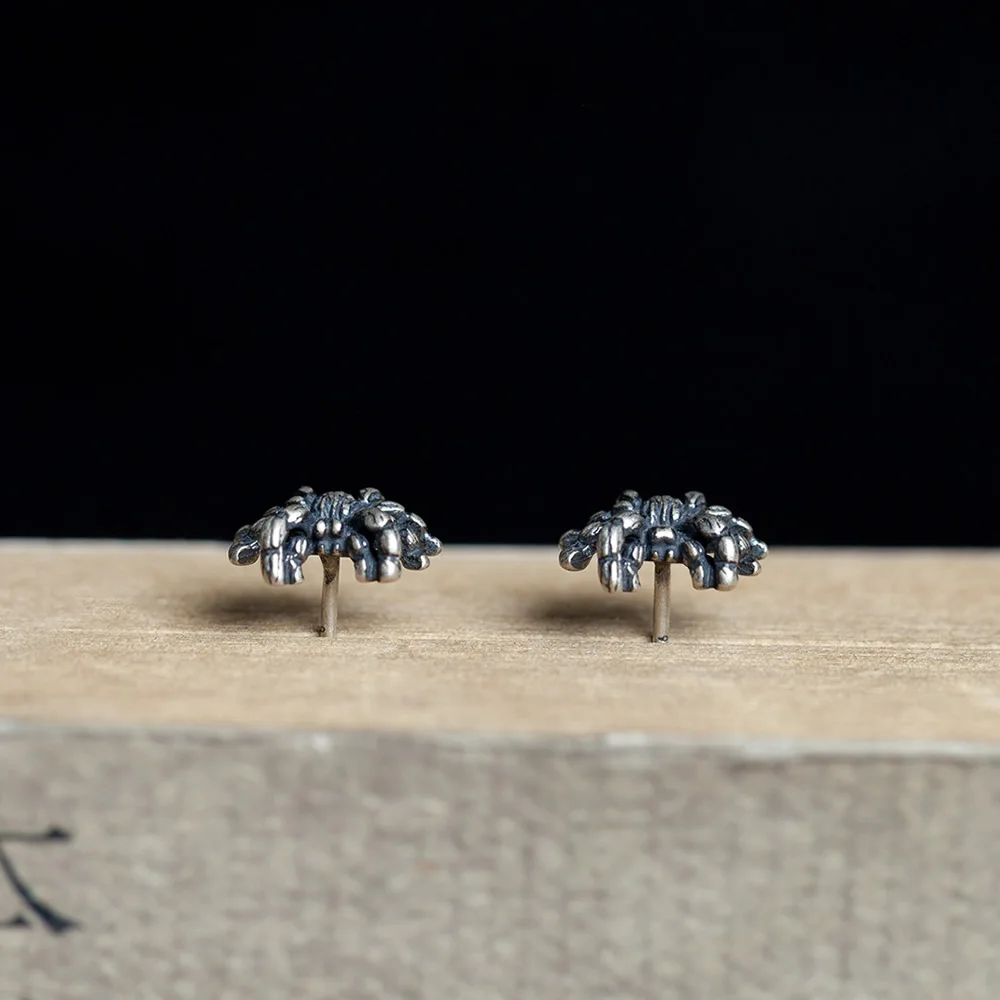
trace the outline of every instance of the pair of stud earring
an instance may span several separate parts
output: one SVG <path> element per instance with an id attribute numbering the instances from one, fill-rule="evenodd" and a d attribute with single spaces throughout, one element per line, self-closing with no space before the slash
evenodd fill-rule
<path id="1" fill-rule="evenodd" d="M 724 507 L 707 505 L 703 494 L 689 491 L 682 500 L 668 496 L 656 496 L 644 501 L 634 490 L 621 494 L 610 510 L 594 513 L 583 529 L 566 532 L 560 539 L 559 561 L 564 570 L 583 571 L 597 555 L 600 583 L 610 592 L 630 592 L 640 587 L 639 570 L 646 560 L 655 563 L 652 641 L 667 642 L 669 634 L 670 572 L 672 563 L 681 563 L 689 570 L 694 589 L 732 590 L 741 576 L 757 576 L 768 546 L 755 537 L 750 524 Z M 317 493 L 306 486 L 282 505 L 271 508 L 257 522 L 239 528 L 229 549 L 230 562 L 241 566 L 260 561 L 263 577 L 272 586 L 303 582 L 302 565 L 310 555 L 319 555 L 323 566 L 320 635 L 331 637 L 336 633 L 340 559 L 349 556 L 360 582 L 392 582 L 399 578 L 403 569 L 421 570 L 443 549 L 440 541 L 429 533 L 423 519 L 373 489 L 363 489 L 357 497 L 343 492 Z"/>

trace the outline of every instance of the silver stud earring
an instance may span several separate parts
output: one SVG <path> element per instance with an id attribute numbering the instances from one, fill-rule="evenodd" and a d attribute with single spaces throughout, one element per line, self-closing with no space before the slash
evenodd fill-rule
<path id="1" fill-rule="evenodd" d="M 297 584 L 303 581 L 302 565 L 310 555 L 320 555 L 324 571 L 320 634 L 331 638 L 336 632 L 340 557 L 346 555 L 354 562 L 356 579 L 362 582 L 392 582 L 399 578 L 403 568 L 418 570 L 427 568 L 430 557 L 442 551 L 440 541 L 428 533 L 425 521 L 396 503 L 388 501 L 376 489 L 362 489 L 358 498 L 343 492 L 315 493 L 310 487 L 303 487 L 283 505 L 271 508 L 256 523 L 239 528 L 229 549 L 229 560 L 236 565 L 249 565 L 260 559 L 263 578 L 271 585 Z"/>
<path id="2" fill-rule="evenodd" d="M 755 537 L 749 523 L 722 506 L 707 506 L 703 493 L 688 492 L 683 500 L 659 495 L 643 501 L 635 491 L 626 491 L 620 496 L 610 511 L 596 512 L 581 531 L 567 531 L 560 540 L 560 563 L 565 570 L 580 571 L 597 555 L 600 582 L 609 592 L 632 591 L 640 586 L 638 573 L 645 560 L 655 562 L 652 641 L 667 642 L 669 633 L 671 563 L 681 562 L 689 569 L 694 589 L 732 590 L 741 576 L 757 576 L 768 547 Z"/>

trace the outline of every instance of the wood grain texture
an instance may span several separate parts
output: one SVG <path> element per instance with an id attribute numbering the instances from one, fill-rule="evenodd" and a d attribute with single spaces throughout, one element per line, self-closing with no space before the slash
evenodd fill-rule
<path id="1" fill-rule="evenodd" d="M 1000 839 L 1000 754 L 981 748 L 820 753 L 749 745 L 712 750 L 647 739 L 406 735 L 402 734 L 106 730 L 22 725 L 0 728 L 0 830 L 33 831 L 57 823 L 73 836 L 59 845 L 5 844 L 10 860 L 38 897 L 81 926 L 63 935 L 52 934 L 0 876 L 0 922 L 20 914 L 27 924 L 0 932 L 0 998 L 6 1000 L 602 1000 L 995 1000 L 1000 976 Z"/>
<path id="2" fill-rule="evenodd" d="M 991 740 L 1000 736 L 1000 554 L 982 551 L 773 551 L 758 579 L 743 581 L 733 593 L 695 593 L 681 574 L 674 589 L 672 642 L 665 647 L 650 643 L 651 568 L 638 594 L 609 596 L 599 588 L 595 572 L 565 573 L 552 549 L 448 548 L 425 573 L 408 573 L 394 585 L 357 585 L 347 573 L 341 588 L 341 634 L 333 642 L 316 637 L 321 567 L 310 559 L 302 587 L 268 588 L 256 568 L 233 568 L 219 543 L 0 543 L 0 717 L 74 723 L 205 725 L 440 732 L 567 734 L 638 732 L 698 736 L 889 740 Z"/>
<path id="3" fill-rule="evenodd" d="M 99 1000 L 126 995 L 141 1000 L 410 997 L 415 998 L 683 997 L 692 1000 L 855 1000 L 859 997 L 992 1000 L 998 979 L 1000 768 L 1000 555 L 982 552 L 772 552 L 761 577 L 728 594 L 694 593 L 678 575 L 670 645 L 650 643 L 651 589 L 609 597 L 592 573 L 564 573 L 553 550 L 448 548 L 429 570 L 388 587 L 343 581 L 340 637 L 317 638 L 320 566 L 309 562 L 303 587 L 267 588 L 256 570 L 230 567 L 222 544 L 0 544 L 0 719 L 0 843 L 35 896 L 80 925 L 54 935 L 8 877 L 0 878 L 0 1000 Z M 57 825 L 70 834 L 44 847 L 13 837 Z"/>

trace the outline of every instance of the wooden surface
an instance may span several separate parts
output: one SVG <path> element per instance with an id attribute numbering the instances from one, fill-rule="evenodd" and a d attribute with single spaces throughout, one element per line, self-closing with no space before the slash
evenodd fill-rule
<path id="1" fill-rule="evenodd" d="M 1000 749 L 927 743 L 920 754 L 887 744 L 853 753 L 767 747 L 762 740 L 714 748 L 650 738 L 622 741 L 548 736 L 519 738 L 279 731 L 87 729 L 23 725 L 0 727 L 0 830 L 28 833 L 57 825 L 72 837 L 42 846 L 7 838 L 2 849 L 35 896 L 80 927 L 52 935 L 0 872 L 0 922 L 21 915 L 24 925 L 0 931 L 0 999 L 12 1000 L 652 1000 L 996 1000 L 1000 975 L 1000 839 Z"/>
<path id="2" fill-rule="evenodd" d="M 256 569 L 231 567 L 221 543 L 0 543 L 0 717 L 74 723 L 271 726 L 423 732 L 579 733 L 638 732 L 715 737 L 760 736 L 837 740 L 992 740 L 1000 736 L 1000 555 L 992 552 L 925 552 L 773 551 L 758 579 L 743 580 L 733 593 L 694 593 L 682 569 L 675 572 L 672 642 L 665 647 L 650 643 L 651 567 L 643 571 L 645 588 L 634 595 L 606 595 L 593 568 L 575 575 L 559 569 L 555 549 L 479 549 L 450 547 L 424 573 L 408 573 L 395 585 L 361 585 L 343 575 L 339 638 L 330 642 L 315 636 L 321 567 L 311 559 L 303 586 L 271 589 Z"/>
<path id="3" fill-rule="evenodd" d="M 0 848 L 33 896 L 27 897 L 0 871 L 0 999 L 256 1000 L 391 996 L 492 998 L 648 996 L 738 1000 L 993 999 L 1000 976 L 998 885 L 1000 881 L 1000 554 L 772 552 L 761 575 L 727 594 L 697 593 L 675 572 L 673 642 L 650 643 L 651 589 L 612 597 L 599 589 L 595 571 L 564 573 L 553 550 L 446 550 L 425 573 L 408 573 L 393 586 L 358 585 L 345 573 L 339 639 L 317 638 L 320 567 L 309 562 L 304 586 L 270 589 L 255 568 L 230 567 L 224 545 L 0 544 L 0 721 Z M 33 898 L 79 924 L 66 934 L 50 933 Z M 36 842 L 53 825 L 67 833 L 57 843 Z"/>

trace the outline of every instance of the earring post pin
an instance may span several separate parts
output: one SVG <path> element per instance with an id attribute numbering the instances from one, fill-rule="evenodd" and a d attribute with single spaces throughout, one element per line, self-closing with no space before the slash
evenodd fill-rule
<path id="1" fill-rule="evenodd" d="M 668 643 L 670 622 L 670 592 L 671 564 L 666 561 L 655 562 L 654 579 L 653 607 L 652 642 Z"/>
<path id="2" fill-rule="evenodd" d="M 335 636 L 337 628 L 339 590 L 339 570 L 340 558 L 338 554 L 320 555 L 323 568 L 323 582 L 321 598 L 321 623 L 319 629 L 319 635 L 330 638 Z"/>

